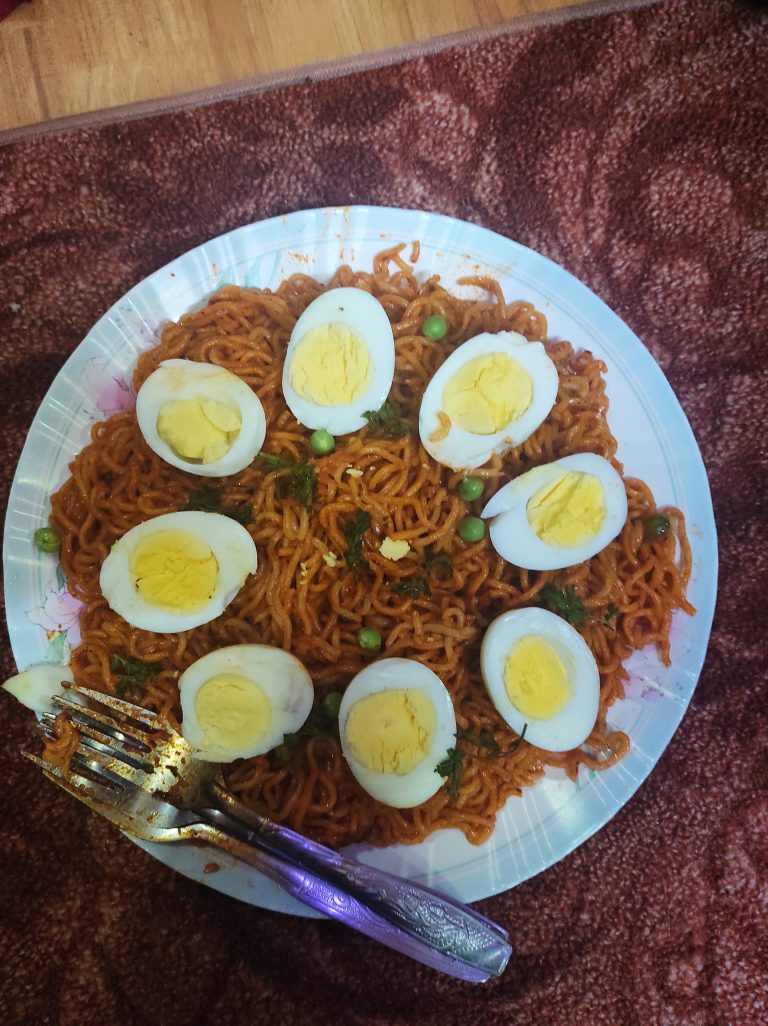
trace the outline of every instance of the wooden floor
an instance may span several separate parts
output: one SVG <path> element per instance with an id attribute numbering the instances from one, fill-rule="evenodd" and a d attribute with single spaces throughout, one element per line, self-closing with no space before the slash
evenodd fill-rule
<path id="1" fill-rule="evenodd" d="M 63 0 L 31 0 L 0 23 L 0 130 L 134 102 L 165 97 L 321 61 L 361 54 L 471 28 L 496 26 L 517 16 L 572 6 L 583 0 Z"/>

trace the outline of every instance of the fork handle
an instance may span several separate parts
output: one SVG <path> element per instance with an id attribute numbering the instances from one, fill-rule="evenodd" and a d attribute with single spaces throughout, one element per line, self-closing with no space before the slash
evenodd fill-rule
<path id="1" fill-rule="evenodd" d="M 506 931 L 470 907 L 434 890 L 359 862 L 261 817 L 235 801 L 227 803 L 226 813 L 219 809 L 202 810 L 206 818 L 222 827 L 229 835 L 239 830 L 240 839 L 269 853 L 282 862 L 288 860 L 301 871 L 311 875 L 355 903 L 354 907 L 374 916 L 380 930 L 396 931 L 396 936 L 407 936 L 412 941 L 478 972 L 484 979 L 502 974 L 512 952 Z"/>
<path id="2" fill-rule="evenodd" d="M 464 948 L 467 938 L 453 937 L 454 943 L 447 943 L 446 926 L 439 904 L 435 904 L 431 893 L 426 902 L 422 894 L 421 907 L 405 901 L 403 912 L 408 908 L 407 916 L 420 921 L 423 927 L 420 935 L 407 931 L 398 924 L 396 915 L 386 916 L 348 891 L 309 869 L 275 856 L 243 838 L 234 837 L 210 823 L 197 823 L 180 829 L 183 839 L 201 841 L 223 850 L 258 870 L 302 903 L 419 962 L 453 977 L 469 982 L 484 982 L 497 973 L 491 969 L 463 961 L 459 953 Z"/>

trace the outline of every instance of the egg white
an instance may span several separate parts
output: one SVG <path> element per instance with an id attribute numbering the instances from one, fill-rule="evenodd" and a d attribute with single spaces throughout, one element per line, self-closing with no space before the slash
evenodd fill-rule
<path id="1" fill-rule="evenodd" d="M 386 399 L 392 386 L 395 364 L 394 338 L 390 321 L 383 307 L 375 297 L 359 288 L 341 287 L 324 293 L 311 303 L 299 318 L 292 332 L 283 367 L 282 388 L 287 405 L 300 424 L 312 429 L 324 429 L 337 437 L 358 430 L 367 424 L 362 414 L 367 411 L 378 410 Z M 361 396 L 350 403 L 328 406 L 317 404 L 299 395 L 291 384 L 291 363 L 296 349 L 307 333 L 318 327 L 332 324 L 344 324 L 362 340 L 367 348 L 371 358 L 372 372 L 367 388 Z"/>
<path id="2" fill-rule="evenodd" d="M 114 544 L 101 569 L 100 584 L 103 595 L 111 609 L 133 626 L 158 633 L 185 631 L 209 622 L 221 614 L 243 585 L 248 575 L 257 570 L 256 546 L 247 530 L 237 522 L 221 514 L 204 512 L 177 512 L 159 516 L 144 522 L 130 530 Z M 174 612 L 158 608 L 145 600 L 139 593 L 131 579 L 130 564 L 131 554 L 139 542 L 153 533 L 177 530 L 193 535 L 210 548 L 219 564 L 215 593 L 202 608 L 193 612 Z"/>
<path id="3" fill-rule="evenodd" d="M 182 712 L 182 733 L 201 761 L 229 762 L 266 753 L 282 743 L 285 734 L 298 731 L 307 718 L 312 706 L 314 691 L 311 677 L 302 662 L 292 654 L 272 646 L 256 644 L 241 644 L 218 649 L 202 657 L 188 667 L 178 680 Z M 195 708 L 196 697 L 203 685 L 214 676 L 232 673 L 251 679 L 262 688 L 271 705 L 272 721 L 269 730 L 257 741 L 239 750 L 206 745 L 205 732 L 198 720 Z"/>
<path id="4" fill-rule="evenodd" d="M 502 453 L 522 443 L 543 423 L 553 406 L 557 395 L 558 377 L 555 366 L 541 343 L 528 341 L 517 332 L 500 332 L 495 334 L 484 332 L 463 343 L 447 358 L 432 378 L 424 393 L 419 413 L 419 432 L 423 446 L 436 461 L 453 469 L 472 469 L 484 465 L 494 453 Z M 533 390 L 531 404 L 523 414 L 493 434 L 483 435 L 471 433 L 452 423 L 444 439 L 434 440 L 432 436 L 442 430 L 438 414 L 444 410 L 443 393 L 448 383 L 464 364 L 477 357 L 502 352 L 519 363 L 529 375 Z"/>
<path id="5" fill-rule="evenodd" d="M 625 486 L 621 477 L 608 460 L 594 453 L 578 453 L 527 471 L 500 489 L 487 503 L 481 514 L 482 518 L 491 520 L 489 535 L 495 549 L 506 561 L 523 568 L 533 570 L 547 570 L 558 569 L 578 564 L 594 556 L 608 545 L 621 531 L 626 521 L 628 506 Z M 593 475 L 600 481 L 604 493 L 605 518 L 599 531 L 591 538 L 576 546 L 556 546 L 543 541 L 531 527 L 526 512 L 528 502 L 537 491 L 566 472 L 581 472 Z"/>
<path id="6" fill-rule="evenodd" d="M 200 476 L 223 477 L 238 473 L 252 462 L 262 447 L 266 434 L 266 419 L 263 407 L 256 393 L 238 376 L 222 367 L 207 363 L 181 359 L 165 360 L 145 381 L 137 393 L 136 414 L 139 427 L 146 442 L 155 453 L 172 466 Z M 159 435 L 157 429 L 158 416 L 163 406 L 171 400 L 215 400 L 225 405 L 237 407 L 241 420 L 240 431 L 227 452 L 217 460 L 203 464 L 180 456 Z"/>
<path id="7" fill-rule="evenodd" d="M 481 647 L 481 671 L 487 691 L 498 712 L 517 734 L 521 734 L 525 726 L 525 739 L 536 747 L 555 752 L 569 751 L 581 745 L 591 733 L 597 717 L 600 688 L 599 672 L 593 654 L 580 634 L 563 619 L 548 611 L 534 607 L 509 611 L 495 619 L 486 630 Z M 504 680 L 505 662 L 510 651 L 517 642 L 528 635 L 536 635 L 554 648 L 563 664 L 571 686 L 571 695 L 561 710 L 550 718 L 536 720 L 520 712 L 509 699 Z"/>
<path id="8" fill-rule="evenodd" d="M 436 771 L 437 765 L 447 757 L 448 748 L 455 746 L 456 732 L 455 712 L 450 695 L 438 675 L 418 661 L 405 658 L 388 658 L 372 663 L 355 676 L 344 692 L 339 713 L 339 727 L 342 750 L 353 774 L 363 789 L 378 801 L 395 808 L 408 808 L 421 804 L 433 795 L 446 782 Z M 409 773 L 402 775 L 372 772 L 357 761 L 346 739 L 346 723 L 351 710 L 356 703 L 366 697 L 384 690 L 422 690 L 431 702 L 436 713 L 436 724 L 430 749 L 422 761 Z"/>

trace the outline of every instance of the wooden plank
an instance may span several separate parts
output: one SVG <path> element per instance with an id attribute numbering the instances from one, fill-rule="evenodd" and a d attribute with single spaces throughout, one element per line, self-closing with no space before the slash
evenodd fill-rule
<path id="1" fill-rule="evenodd" d="M 0 66 L 3 70 L 0 98 L 0 128 L 8 128 L 144 100 L 164 97 L 345 56 L 352 56 L 476 27 L 491 27 L 520 15 L 571 6 L 581 0 L 259 0 L 133 0 L 128 4 L 110 0 L 33 0 L 0 23 Z"/>

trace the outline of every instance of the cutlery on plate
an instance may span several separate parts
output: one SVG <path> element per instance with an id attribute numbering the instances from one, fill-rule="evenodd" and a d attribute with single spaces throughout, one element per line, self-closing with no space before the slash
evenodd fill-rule
<path id="1" fill-rule="evenodd" d="M 467 906 L 434 890 L 371 867 L 313 841 L 250 810 L 225 788 L 220 766 L 198 760 L 184 738 L 158 715 L 118 698 L 75 685 L 66 686 L 76 696 L 56 695 L 52 704 L 68 714 L 80 737 L 67 772 L 29 752 L 22 753 L 43 770 L 45 776 L 126 832 L 144 840 L 166 843 L 198 841 L 218 847 L 263 873 L 299 901 L 430 967 L 466 981 L 482 982 L 503 972 L 512 952 L 505 930 Z M 54 715 L 48 712 L 37 724 L 45 739 L 55 738 Z M 86 707 L 82 698 L 103 708 Z"/>

